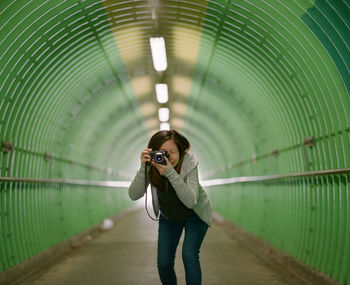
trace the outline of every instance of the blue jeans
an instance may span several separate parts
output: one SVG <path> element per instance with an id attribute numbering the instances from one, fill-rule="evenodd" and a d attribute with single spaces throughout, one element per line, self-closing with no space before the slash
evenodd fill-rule
<path id="1" fill-rule="evenodd" d="M 208 225 L 204 222 L 196 215 L 193 216 L 184 222 L 179 223 L 170 221 L 160 214 L 158 237 L 158 249 L 157 262 L 159 275 L 163 285 L 176 285 L 177 283 L 176 275 L 174 269 L 175 254 L 183 229 L 185 229 L 185 233 L 182 251 L 182 257 L 184 265 L 187 285 L 200 285 L 202 277 L 201 269 L 199 259 L 199 253 L 201 245 L 208 228 Z"/>

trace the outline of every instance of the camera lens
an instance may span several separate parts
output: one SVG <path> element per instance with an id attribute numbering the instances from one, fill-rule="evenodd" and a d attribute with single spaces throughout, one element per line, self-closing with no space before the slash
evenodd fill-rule
<path id="1" fill-rule="evenodd" d="M 160 155 L 156 156 L 155 160 L 156 158 L 156 162 L 157 160 L 158 162 L 162 161 L 162 157 L 163 156 Z"/>

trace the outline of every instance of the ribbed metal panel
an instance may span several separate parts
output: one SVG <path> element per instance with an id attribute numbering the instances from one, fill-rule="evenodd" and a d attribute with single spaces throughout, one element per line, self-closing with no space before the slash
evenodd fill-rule
<path id="1" fill-rule="evenodd" d="M 262 175 L 348 167 L 350 146 L 349 111 L 349 94 L 345 88 L 349 77 L 348 62 L 349 47 L 347 43 L 350 33 L 348 21 L 343 10 L 350 11 L 346 2 L 316 1 L 315 5 L 298 1 L 281 2 L 257 1 L 209 1 L 197 68 L 194 76 L 203 85 L 193 91 L 193 99 L 216 110 L 217 104 L 210 105 L 217 98 L 224 102 L 223 94 L 236 103 L 218 107 L 216 114 L 231 123 L 235 138 L 230 148 L 221 147 L 220 151 L 226 156 L 217 167 L 206 172 L 204 177 L 225 178 L 236 176 Z M 301 261 L 323 272 L 342 283 L 350 284 L 349 259 L 350 254 L 349 233 L 349 174 L 262 183 L 258 182 L 221 186 L 214 190 L 208 190 L 213 201 L 215 210 L 242 227 Z M 314 136 L 315 145 L 311 147 L 303 144 L 305 137 Z M 202 113 L 199 108 L 190 115 L 193 119 Z M 185 129 L 191 134 L 193 128 L 188 124 Z M 230 113 L 240 114 L 239 118 L 232 118 Z M 347 76 L 338 76 L 337 69 Z M 231 108 L 231 112 L 224 108 Z"/>
<path id="2" fill-rule="evenodd" d="M 125 178 L 126 173 L 116 170 L 116 164 L 105 152 L 105 146 L 109 147 L 118 133 L 137 124 L 132 120 L 141 118 L 131 109 L 128 97 L 131 93 L 126 85 L 122 87 L 120 80 L 125 72 L 110 30 L 104 7 L 101 3 L 92 1 L 5 1 L 0 4 L 0 132 L 1 143 L 5 141 L 12 143 L 13 150 L 0 152 L 0 176 L 8 176 L 38 178 L 71 178 L 108 180 Z M 104 218 L 115 214 L 131 205 L 125 189 L 99 188 L 69 185 L 16 182 L 0 182 L 0 253 L 0 272 L 8 269 L 74 235 L 101 222 Z M 123 118 L 124 124 L 113 125 L 111 118 Z M 106 139 L 105 135 L 112 129 L 114 136 Z M 134 114 L 133 119 L 125 115 L 127 112 Z"/>

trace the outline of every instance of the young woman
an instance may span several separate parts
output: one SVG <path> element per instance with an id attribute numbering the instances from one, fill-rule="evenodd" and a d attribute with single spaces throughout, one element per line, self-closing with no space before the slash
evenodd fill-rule
<path id="1" fill-rule="evenodd" d="M 155 133 L 150 140 L 147 148 L 143 150 L 140 157 L 141 161 L 141 166 L 134 179 L 129 189 L 129 195 L 132 200 L 136 200 L 142 197 L 146 190 L 145 168 L 147 163 L 152 164 L 148 173 L 151 186 L 156 188 L 157 199 L 156 204 L 159 202 L 160 211 L 158 235 L 158 243 L 157 262 L 159 275 L 163 285 L 170 285 L 177 284 L 176 275 L 174 269 L 174 263 L 176 250 L 181 235 L 184 229 L 185 233 L 182 251 L 182 257 L 184 265 L 187 285 L 194 285 L 201 284 L 202 277 L 199 259 L 199 251 L 204 237 L 211 222 L 212 210 L 211 204 L 206 194 L 199 183 L 197 166 L 198 162 L 195 156 L 188 152 L 190 147 L 190 143 L 185 137 L 174 130 L 166 130 Z M 161 164 L 151 160 L 150 151 L 165 150 L 169 153 L 169 159 L 165 156 L 166 164 Z"/>

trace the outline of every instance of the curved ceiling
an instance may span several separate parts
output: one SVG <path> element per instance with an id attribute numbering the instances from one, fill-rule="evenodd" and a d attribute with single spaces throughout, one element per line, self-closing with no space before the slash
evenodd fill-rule
<path id="1" fill-rule="evenodd" d="M 333 136 L 335 141 L 322 149 L 332 149 L 334 145 L 339 149 L 335 158 L 314 166 L 321 169 L 345 166 L 346 157 L 340 153 L 348 148 L 350 100 L 349 66 L 350 62 L 349 39 L 349 5 L 346 0 L 335 1 L 247 1 L 135 1 L 91 0 L 71 1 L 33 1 L 7 0 L 0 3 L 0 54 L 1 138 L 24 150 L 39 153 L 48 152 L 60 158 L 93 164 L 102 168 L 114 169 L 118 176 L 123 177 L 137 169 L 139 151 L 146 145 L 150 135 L 159 129 L 158 107 L 170 108 L 170 126 L 181 131 L 190 139 L 194 151 L 201 159 L 204 173 L 217 168 L 216 177 L 221 171 L 249 161 L 264 158 L 274 150 L 284 151 L 301 145 L 305 137 L 312 136 L 320 140 Z M 156 72 L 153 66 L 149 38 L 153 36 L 161 36 L 165 39 L 168 67 L 164 72 Z M 163 105 L 156 102 L 155 83 L 167 83 L 169 88 L 169 101 Z M 292 152 L 280 171 L 286 172 L 300 170 L 300 156 Z M 257 169 L 248 167 L 241 174 L 261 174 L 267 170 L 262 166 Z"/>

